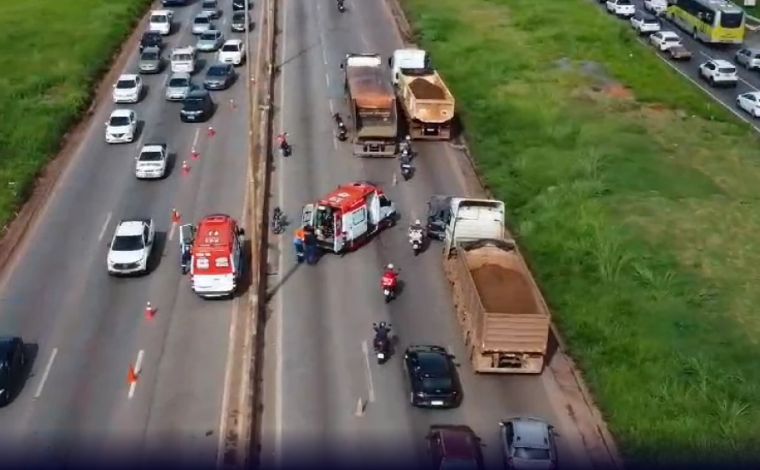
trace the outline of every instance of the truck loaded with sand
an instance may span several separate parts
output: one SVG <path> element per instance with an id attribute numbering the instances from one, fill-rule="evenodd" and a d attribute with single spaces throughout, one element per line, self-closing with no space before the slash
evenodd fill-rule
<path id="1" fill-rule="evenodd" d="M 500 201 L 474 199 L 452 198 L 450 215 L 444 242 L 444 268 L 451 285 L 459 322 L 474 370 L 483 373 L 541 373 L 545 362 L 550 324 L 549 310 L 515 242 L 504 227 L 505 204 Z"/>

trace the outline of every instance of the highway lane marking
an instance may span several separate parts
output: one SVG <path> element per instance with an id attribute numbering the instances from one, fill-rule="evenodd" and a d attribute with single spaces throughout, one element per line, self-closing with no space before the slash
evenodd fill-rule
<path id="1" fill-rule="evenodd" d="M 52 368 L 53 364 L 58 352 L 58 348 L 54 348 L 44 370 L 42 378 L 37 388 L 34 398 L 37 399 L 41 396 L 43 389 Z"/>
<path id="2" fill-rule="evenodd" d="M 329 88 L 330 85 L 330 80 L 329 75 L 326 70 L 325 75 L 325 77 L 326 83 Z"/>
<path id="3" fill-rule="evenodd" d="M 98 240 L 102 241 L 103 236 L 104 236 L 109 223 L 112 217 L 112 213 L 110 212 L 106 215 L 106 219 L 99 233 Z"/>
<path id="4" fill-rule="evenodd" d="M 196 129 L 192 143 L 192 148 L 195 148 L 197 145 L 200 133 L 200 128 L 196 128 Z"/>
<path id="5" fill-rule="evenodd" d="M 740 76 L 738 72 L 739 68 L 737 64 L 736 69 L 737 77 L 739 81 L 743 83 L 749 87 L 754 91 L 758 91 L 759 90 Z M 716 60 L 701 50 L 697 51 L 709 60 Z"/>
<path id="6" fill-rule="evenodd" d="M 364 355 L 366 367 L 366 371 L 368 390 L 368 398 L 371 403 L 375 401 L 375 395 L 372 376 L 370 363 L 369 356 L 369 350 L 368 345 L 365 339 L 362 343 L 362 350 Z"/>
<path id="7" fill-rule="evenodd" d="M 144 355 L 144 350 L 141 349 L 138 353 L 137 358 L 134 369 L 134 373 L 139 377 L 141 370 L 142 363 Z M 138 382 L 134 382 L 130 384 L 128 395 L 128 399 L 132 399 L 134 395 L 137 383 Z"/>
<path id="8" fill-rule="evenodd" d="M 168 238 L 169 241 L 172 241 L 177 225 L 177 223 L 176 222 L 172 222 L 172 224 L 167 238 Z"/>

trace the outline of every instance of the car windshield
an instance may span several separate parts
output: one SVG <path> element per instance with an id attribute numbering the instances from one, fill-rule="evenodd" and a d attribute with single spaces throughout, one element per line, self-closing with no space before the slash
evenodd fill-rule
<path id="1" fill-rule="evenodd" d="M 721 73 L 727 74 L 731 74 L 735 72 L 735 69 L 732 67 L 721 67 L 717 70 Z"/>
<path id="2" fill-rule="evenodd" d="M 148 152 L 144 152 L 140 154 L 139 159 L 141 161 L 158 161 L 162 160 L 162 153 L 160 152 L 154 151 L 150 151 Z"/>
<path id="3" fill-rule="evenodd" d="M 117 236 L 114 240 L 112 247 L 112 251 L 135 251 L 144 249 L 143 238 L 141 235 L 133 235 L 131 236 Z"/>
<path id="4" fill-rule="evenodd" d="M 153 32 L 148 32 L 150 33 L 145 33 L 142 38 L 143 42 L 152 43 L 154 43 L 158 41 L 160 37 L 157 33 Z"/>
<path id="5" fill-rule="evenodd" d="M 618 5 L 631 5 L 631 4 L 630 0 L 618 0 Z"/>
<path id="6" fill-rule="evenodd" d="M 192 60 L 192 55 L 190 54 L 186 54 L 182 53 L 184 54 L 175 54 L 173 58 L 174 61 L 180 62 L 184 61 L 188 62 Z"/>
<path id="7" fill-rule="evenodd" d="M 207 8 L 209 9 L 216 8 L 216 2 L 212 0 L 204 0 L 204 2 L 202 4 L 202 8 Z"/>
<path id="8" fill-rule="evenodd" d="M 227 44 L 222 47 L 222 51 L 229 52 L 238 52 L 238 45 L 236 44 Z"/>
<path id="9" fill-rule="evenodd" d="M 434 377 L 430 378 L 424 378 L 422 381 L 422 387 L 425 392 L 447 391 L 451 389 L 452 383 L 450 378 L 444 377 Z"/>
<path id="10" fill-rule="evenodd" d="M 136 87 L 136 84 L 134 80 L 119 80 L 116 85 L 117 90 L 118 89 L 131 89 Z"/>
<path id="11" fill-rule="evenodd" d="M 664 40 L 666 42 L 672 42 L 674 43 L 679 42 L 679 38 L 675 37 L 673 37 L 667 36 L 669 37 L 665 37 Z"/>
<path id="12" fill-rule="evenodd" d="M 185 78 L 174 78 L 169 81 L 169 87 L 177 88 L 190 86 L 189 85 L 189 80 Z"/>
<path id="13" fill-rule="evenodd" d="M 210 67 L 207 73 L 208 76 L 213 76 L 218 77 L 227 75 L 227 68 L 225 67 L 213 66 L 211 67 Z"/>
<path id="14" fill-rule="evenodd" d="M 740 27 L 743 21 L 743 13 L 738 12 L 736 13 L 721 13 L 721 18 L 720 22 L 722 27 L 729 28 L 736 28 Z"/>
<path id="15" fill-rule="evenodd" d="M 477 461 L 473 460 L 458 459 L 444 458 L 440 465 L 439 470 L 477 470 L 479 467 Z"/>
<path id="16" fill-rule="evenodd" d="M 142 60 L 147 60 L 149 61 L 154 60 L 158 60 L 159 56 L 160 55 L 156 52 L 152 51 L 148 52 L 144 52 L 142 55 Z"/>
<path id="17" fill-rule="evenodd" d="M 209 23 L 209 19 L 205 16 L 195 17 L 194 23 L 198 25 L 208 24 Z"/>
<path id="18" fill-rule="evenodd" d="M 184 106 L 186 110 L 194 111 L 195 110 L 201 110 L 203 107 L 204 98 L 191 98 L 190 99 L 186 99 L 184 102 Z"/>
<path id="19" fill-rule="evenodd" d="M 164 15 L 155 15 L 151 17 L 151 22 L 156 23 L 166 23 L 167 21 L 167 17 Z"/>
<path id="20" fill-rule="evenodd" d="M 129 121 L 128 117 L 124 116 L 115 116 L 110 118 L 110 125 L 113 126 L 124 126 L 128 125 L 130 121 Z"/>
<path id="21" fill-rule="evenodd" d="M 540 449 L 525 447 L 516 447 L 515 450 L 514 457 L 518 459 L 533 460 L 545 461 L 550 460 L 550 455 L 549 450 L 545 449 Z"/>
<path id="22" fill-rule="evenodd" d="M 232 22 L 244 22 L 245 20 L 245 13 L 243 12 L 237 12 L 233 14 Z"/>
<path id="23" fill-rule="evenodd" d="M 219 35 L 215 32 L 209 32 L 201 34 L 200 39 L 203 40 L 215 40 L 218 36 Z"/>

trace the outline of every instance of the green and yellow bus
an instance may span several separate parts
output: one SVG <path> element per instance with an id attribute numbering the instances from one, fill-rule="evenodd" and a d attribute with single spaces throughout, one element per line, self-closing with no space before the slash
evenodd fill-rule
<path id="1" fill-rule="evenodd" d="M 706 43 L 743 44 L 745 33 L 745 15 L 743 9 L 726 0 L 669 0 L 669 6 L 666 12 L 666 17 L 697 39 Z"/>

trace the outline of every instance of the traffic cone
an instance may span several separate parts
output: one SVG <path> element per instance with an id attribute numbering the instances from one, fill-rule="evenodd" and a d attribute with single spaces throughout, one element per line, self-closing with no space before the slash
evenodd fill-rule
<path id="1" fill-rule="evenodd" d="M 128 385 L 132 385 L 137 383 L 138 379 L 138 375 L 135 370 L 133 366 L 130 363 L 128 374 Z"/>
<path id="2" fill-rule="evenodd" d="M 145 308 L 145 315 L 146 319 L 151 320 L 154 318 L 157 311 L 157 309 L 153 307 L 149 301 L 148 301 Z"/>
<path id="3" fill-rule="evenodd" d="M 191 151 L 191 156 L 193 160 L 198 160 L 200 156 L 199 152 L 197 151 L 195 147 L 193 147 Z"/>
<path id="4" fill-rule="evenodd" d="M 208 129 L 208 134 L 207 132 L 208 137 L 213 137 L 217 134 L 216 133 L 215 129 L 211 126 L 209 126 Z"/>
<path id="5" fill-rule="evenodd" d="M 176 208 L 175 208 L 173 209 L 172 210 L 172 222 L 176 224 L 178 224 L 180 221 L 181 220 L 181 216 L 179 212 L 178 212 Z"/>
<path id="6" fill-rule="evenodd" d="M 184 160 L 182 164 L 182 168 L 183 172 L 185 175 L 189 174 L 190 170 L 190 167 L 186 160 Z"/>

